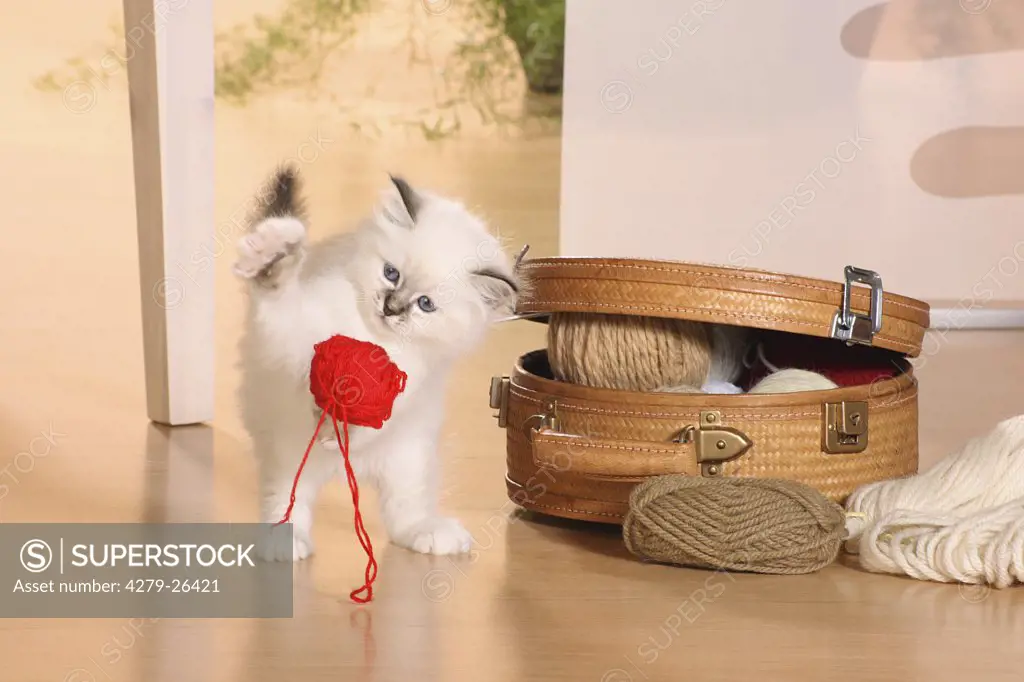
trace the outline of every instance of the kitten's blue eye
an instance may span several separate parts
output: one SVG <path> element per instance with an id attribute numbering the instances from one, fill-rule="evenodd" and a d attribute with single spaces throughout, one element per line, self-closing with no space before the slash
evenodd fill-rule
<path id="1" fill-rule="evenodd" d="M 399 271 L 393 266 L 389 263 L 385 263 L 384 267 L 383 272 L 385 279 L 392 283 L 397 283 L 400 277 Z"/>
<path id="2" fill-rule="evenodd" d="M 427 296 L 423 295 L 425 296 L 421 296 L 417 299 L 417 303 L 420 309 L 428 313 L 435 311 L 436 307 L 432 300 Z"/>

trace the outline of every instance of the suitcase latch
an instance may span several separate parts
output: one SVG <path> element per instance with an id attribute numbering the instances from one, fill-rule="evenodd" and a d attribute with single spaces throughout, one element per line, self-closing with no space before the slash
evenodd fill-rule
<path id="1" fill-rule="evenodd" d="M 880 331 L 882 320 L 883 294 L 882 281 L 878 273 L 847 265 L 844 272 L 845 279 L 840 310 L 836 311 L 832 324 L 831 334 L 833 338 L 845 341 L 849 345 L 857 344 L 872 345 L 874 335 Z M 852 311 L 851 298 L 854 282 L 870 286 L 870 300 L 868 315 Z"/>
<path id="2" fill-rule="evenodd" d="M 676 439 L 682 443 L 693 442 L 697 461 L 701 467 L 701 474 L 705 477 L 719 477 L 723 471 L 722 463 L 744 454 L 754 443 L 744 434 L 733 428 L 721 426 L 722 417 L 719 411 L 703 411 L 700 413 L 699 426 L 688 426 Z"/>
<path id="3" fill-rule="evenodd" d="M 491 379 L 489 404 L 492 409 L 496 410 L 495 417 L 500 428 L 505 428 L 507 424 L 508 412 L 508 402 L 510 386 L 510 378 L 507 376 L 496 376 Z"/>
<path id="4" fill-rule="evenodd" d="M 846 401 L 838 403 L 825 403 L 824 408 L 825 414 L 823 436 L 823 450 L 828 453 L 854 453 L 861 452 L 867 448 L 868 440 L 868 406 L 866 402 L 853 402 Z"/>

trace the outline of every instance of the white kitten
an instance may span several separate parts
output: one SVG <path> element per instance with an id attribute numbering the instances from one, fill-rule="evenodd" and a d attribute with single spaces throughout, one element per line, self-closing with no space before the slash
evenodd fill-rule
<path id="1" fill-rule="evenodd" d="M 277 173 L 262 199 L 265 207 L 239 245 L 235 273 L 248 281 L 249 312 L 240 352 L 243 376 L 240 394 L 244 424 L 250 433 L 260 466 L 263 522 L 277 523 L 287 508 L 295 473 L 320 415 L 308 388 L 313 345 L 337 334 L 379 344 L 408 376 L 405 391 L 397 397 L 391 419 L 379 430 L 357 427 L 350 428 L 350 456 L 359 483 L 377 486 L 383 522 L 393 543 L 424 553 L 443 554 L 468 552 L 473 538 L 457 520 L 438 515 L 438 441 L 443 420 L 446 385 L 454 362 L 481 341 L 490 323 L 512 312 L 520 285 L 511 262 L 484 224 L 457 202 L 409 186 L 404 180 L 393 178 L 372 216 L 352 231 L 309 245 L 297 173 L 287 168 Z M 312 553 L 312 509 L 322 485 L 341 471 L 342 460 L 331 428 L 313 449 L 299 485 L 292 514 L 293 547 L 270 549 L 271 559 L 299 561 Z"/>

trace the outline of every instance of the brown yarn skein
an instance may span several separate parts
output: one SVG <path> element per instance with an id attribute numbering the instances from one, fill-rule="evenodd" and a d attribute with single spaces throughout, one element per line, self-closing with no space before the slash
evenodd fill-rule
<path id="1" fill-rule="evenodd" d="M 710 336 L 705 324 L 678 319 L 587 313 L 553 313 L 548 322 L 548 358 L 554 377 L 559 380 L 590 387 L 646 392 L 673 385 L 703 386 L 710 371 L 712 349 Z"/>
<path id="2" fill-rule="evenodd" d="M 814 572 L 835 561 L 840 551 L 845 533 L 845 514 L 843 509 L 812 488 L 794 481 L 747 478 L 710 479 L 680 475 L 666 475 L 647 480 L 633 490 L 623 528 L 624 541 L 630 552 L 641 558 L 657 562 L 699 568 L 773 574 L 802 574 Z"/>

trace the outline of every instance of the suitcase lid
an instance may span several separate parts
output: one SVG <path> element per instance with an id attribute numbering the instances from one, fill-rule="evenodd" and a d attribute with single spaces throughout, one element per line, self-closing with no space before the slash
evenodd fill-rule
<path id="1" fill-rule="evenodd" d="M 516 317 L 545 321 L 554 312 L 581 312 L 675 318 L 794 333 L 883 348 L 916 358 L 920 353 L 924 334 L 930 323 L 930 307 L 926 303 L 884 291 L 879 273 L 850 266 L 845 267 L 842 283 L 752 269 L 668 261 L 613 258 L 537 258 L 518 261 L 519 272 L 526 283 L 516 305 Z"/>

